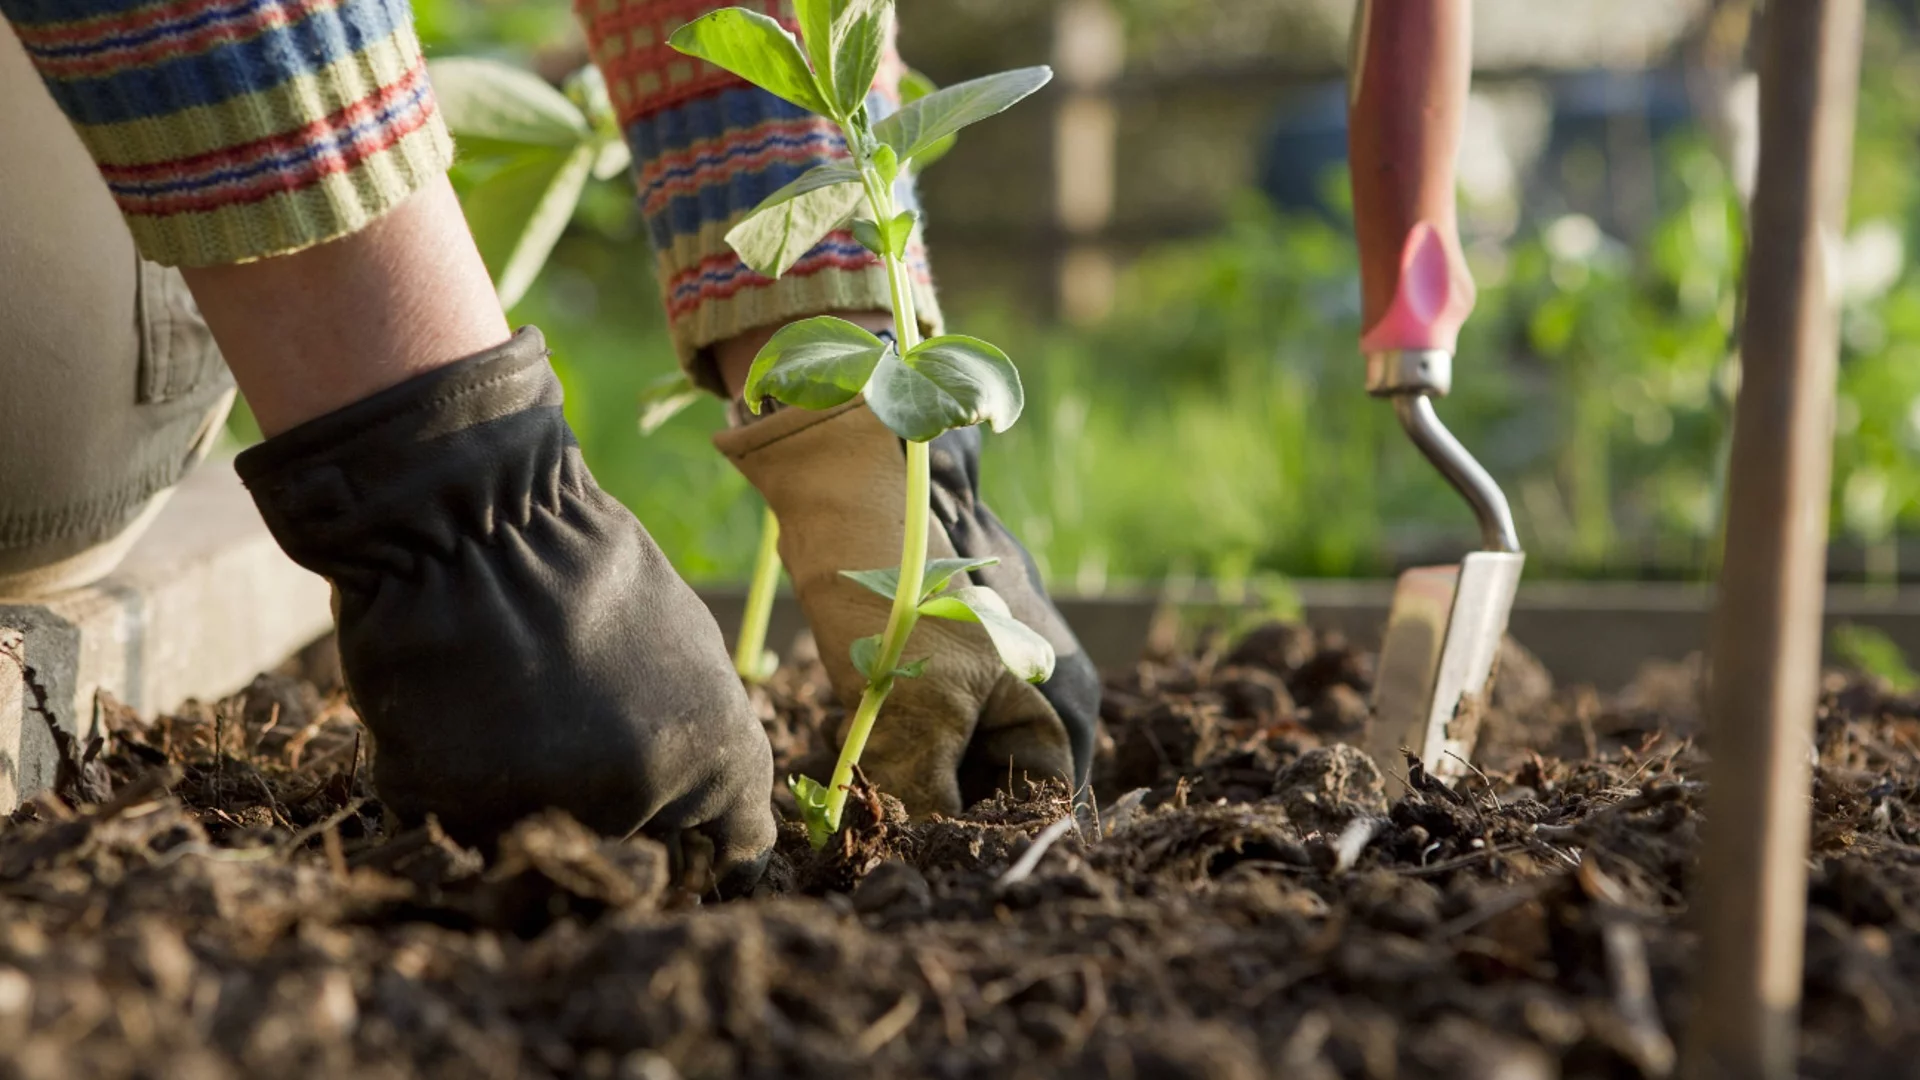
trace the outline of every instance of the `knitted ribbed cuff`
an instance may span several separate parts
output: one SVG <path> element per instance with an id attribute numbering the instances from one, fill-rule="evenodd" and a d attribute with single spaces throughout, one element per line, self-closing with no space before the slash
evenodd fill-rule
<path id="1" fill-rule="evenodd" d="M 87 6 L 97 13 L 76 20 L 66 0 L 0 0 L 43 80 L 96 160 L 143 256 L 159 264 L 193 266 L 238 262 L 295 251 L 360 230 L 446 170 L 452 155 L 452 142 L 437 111 L 405 0 L 328 0 L 296 5 L 263 5 L 251 0 L 192 0 L 158 3 L 105 2 Z"/>

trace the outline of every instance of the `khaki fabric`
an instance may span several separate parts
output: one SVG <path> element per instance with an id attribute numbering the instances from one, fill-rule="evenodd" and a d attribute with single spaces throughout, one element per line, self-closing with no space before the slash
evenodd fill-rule
<path id="1" fill-rule="evenodd" d="M 139 259 L 125 224 L 85 149 L 36 76 L 12 30 L 0 22 L 0 274 L 0 597 L 26 597 L 84 584 L 111 571 L 170 490 L 211 445 L 232 399 L 231 381 L 179 273 Z"/>

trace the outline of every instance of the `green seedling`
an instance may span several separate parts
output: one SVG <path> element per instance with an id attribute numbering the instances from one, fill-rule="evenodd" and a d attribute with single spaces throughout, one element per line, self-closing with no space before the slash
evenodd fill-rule
<path id="1" fill-rule="evenodd" d="M 1007 72 L 936 90 L 915 82 L 898 112 L 875 121 L 867 102 L 894 16 L 893 0 L 795 0 L 799 38 L 765 15 L 738 7 L 716 11 L 675 31 L 669 44 L 837 124 L 845 136 L 849 158 L 817 166 L 773 194 L 726 235 L 747 266 L 777 278 L 832 231 L 847 228 L 885 264 L 896 336 L 891 342 L 840 318 L 818 317 L 794 323 L 777 332 L 752 364 L 743 396 L 756 413 L 765 397 L 808 409 L 830 409 L 862 395 L 876 417 L 904 441 L 907 475 L 902 554 L 898 568 L 852 572 L 846 576 L 892 602 L 885 628 L 852 644 L 851 660 L 867 682 L 832 777 L 826 785 L 804 776 L 789 780 L 815 846 L 823 846 L 840 825 L 855 767 L 895 680 L 916 677 L 939 658 L 904 658 L 910 635 L 921 616 L 979 623 L 1010 670 L 1036 683 L 1050 677 L 1056 659 L 1046 639 L 1011 616 L 1004 601 L 989 589 L 966 583 L 968 574 L 992 560 L 927 559 L 930 483 L 928 442 L 948 430 L 984 423 L 998 433 L 1016 421 L 1025 398 L 1017 370 L 1003 351 L 985 341 L 956 334 L 922 340 L 904 255 L 920 222 L 896 203 L 896 180 L 943 152 L 960 129 L 1000 113 L 1043 86 L 1052 74 L 1044 66 Z"/>

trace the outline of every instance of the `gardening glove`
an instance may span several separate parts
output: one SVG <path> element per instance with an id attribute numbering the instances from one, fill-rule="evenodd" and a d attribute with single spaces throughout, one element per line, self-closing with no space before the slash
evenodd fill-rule
<path id="1" fill-rule="evenodd" d="M 931 443 L 932 501 L 928 559 L 998 557 L 999 564 L 972 573 L 974 584 L 990 586 L 1006 600 L 1013 615 L 1046 637 L 1058 654 L 1054 675 L 1036 687 L 1005 669 L 984 630 L 976 624 L 922 617 L 906 647 L 905 660 L 930 658 L 923 676 L 896 679 L 860 764 L 879 788 L 901 799 L 910 813 L 954 813 L 1014 781 L 1059 778 L 1083 789 L 1090 767 L 1100 688 L 1095 670 L 1042 588 L 1030 557 L 978 498 L 979 431 L 970 428 L 950 432 Z M 906 475 L 903 444 L 858 400 L 826 411 L 787 409 L 715 436 L 715 443 L 767 500 L 780 522 L 780 550 L 839 700 L 851 710 L 866 685 L 849 656 L 853 640 L 883 631 L 890 605 L 886 599 L 841 576 L 840 571 L 896 567 L 902 550 Z"/>
<path id="2" fill-rule="evenodd" d="M 730 663 L 717 625 L 630 512 L 598 488 L 562 415 L 562 393 L 538 331 L 527 327 L 506 344 L 416 378 L 280 435 L 240 455 L 237 465 L 274 537 L 294 560 L 333 582 L 342 672 L 364 722 L 378 741 L 373 778 L 383 801 L 404 820 L 434 814 L 456 838 L 485 841 L 535 811 L 557 806 L 605 835 L 642 830 L 676 846 L 695 832 L 710 842 L 724 889 L 756 880 L 774 841 L 771 750 Z"/>

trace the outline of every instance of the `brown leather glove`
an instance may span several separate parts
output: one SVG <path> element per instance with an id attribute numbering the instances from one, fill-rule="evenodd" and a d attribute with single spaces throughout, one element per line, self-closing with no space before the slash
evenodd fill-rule
<path id="1" fill-rule="evenodd" d="M 862 759 L 862 768 L 881 789 L 902 799 L 910 813 L 953 813 L 1013 781 L 1059 778 L 1083 787 L 1090 760 L 1098 707 L 1098 681 L 1091 664 L 1041 588 L 1027 555 L 977 498 L 978 431 L 964 428 L 932 443 L 933 501 L 928 558 L 998 556 L 1002 563 L 973 574 L 974 583 L 996 588 L 1014 615 L 1049 639 L 1057 653 L 1056 673 L 1040 687 L 1025 682 L 1005 669 L 981 626 L 923 617 L 903 653 L 906 661 L 932 657 L 923 676 L 896 680 Z M 780 549 L 839 699 L 851 710 L 865 687 L 849 656 L 853 640 L 883 631 L 890 603 L 838 573 L 898 566 L 902 546 L 906 472 L 903 446 L 858 398 L 846 405 L 820 412 L 790 408 L 715 436 L 716 445 L 764 496 L 780 521 Z"/>
<path id="2" fill-rule="evenodd" d="M 236 461 L 273 535 L 294 560 L 334 582 L 342 669 L 362 719 L 377 739 L 374 778 L 380 797 L 404 820 L 434 813 L 454 836 L 487 840 L 530 813 L 557 806 L 596 830 L 619 836 L 637 828 L 672 843 L 692 831 L 712 841 L 724 887 L 742 888 L 758 877 L 774 841 L 771 750 L 728 659 L 717 625 L 631 513 L 597 486 L 562 415 L 562 394 L 539 333 L 528 327 L 506 344 L 421 376 L 268 440 Z"/>

